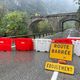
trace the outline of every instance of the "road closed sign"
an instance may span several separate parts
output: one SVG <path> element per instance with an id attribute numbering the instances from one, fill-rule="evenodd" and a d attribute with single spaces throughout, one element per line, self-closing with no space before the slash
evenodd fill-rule
<path id="1" fill-rule="evenodd" d="M 50 53 L 50 58 L 53 58 L 65 60 L 72 61 L 72 58 L 73 46 L 72 44 L 68 44 L 58 43 L 53 43 L 51 44 Z"/>
<path id="2" fill-rule="evenodd" d="M 45 69 L 48 70 L 61 72 L 69 74 L 74 74 L 74 66 L 61 64 L 57 63 L 50 62 L 46 62 L 45 65 Z"/>

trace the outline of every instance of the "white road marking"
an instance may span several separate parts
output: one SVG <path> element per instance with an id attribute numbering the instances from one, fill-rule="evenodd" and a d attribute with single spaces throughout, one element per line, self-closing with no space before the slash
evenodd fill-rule
<path id="1" fill-rule="evenodd" d="M 58 74 L 59 72 L 54 71 L 52 76 L 51 80 L 57 80 Z"/>

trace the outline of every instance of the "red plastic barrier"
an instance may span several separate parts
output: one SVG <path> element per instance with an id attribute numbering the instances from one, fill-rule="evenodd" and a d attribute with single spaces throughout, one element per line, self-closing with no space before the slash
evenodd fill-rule
<path id="1" fill-rule="evenodd" d="M 11 49 L 12 39 L 10 38 L 0 38 L 0 51 L 11 51 Z"/>
<path id="2" fill-rule="evenodd" d="M 56 38 L 58 39 L 53 39 L 52 42 L 59 43 L 70 44 L 72 44 L 72 40 L 67 38 Z"/>
<path id="3" fill-rule="evenodd" d="M 66 39 L 74 40 L 77 41 L 75 40 L 80 40 L 80 38 L 78 37 L 71 37 Z"/>
<path id="4" fill-rule="evenodd" d="M 26 51 L 24 50 L 31 51 L 33 50 L 33 42 L 31 38 L 17 38 L 13 41 L 15 41 L 16 50 L 19 50 Z"/>

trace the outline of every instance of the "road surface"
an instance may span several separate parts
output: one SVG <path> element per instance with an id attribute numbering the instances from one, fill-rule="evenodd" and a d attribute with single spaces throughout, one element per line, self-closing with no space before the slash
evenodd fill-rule
<path id="1" fill-rule="evenodd" d="M 51 61 L 53 60 L 49 59 L 49 53 L 47 52 L 48 53 L 43 52 L 27 51 L 16 51 L 14 50 L 10 52 L 0 52 L 0 80 L 51 80 L 52 75 L 53 73 L 52 71 L 48 71 L 44 69 L 44 65 L 45 61 Z M 59 73 L 57 80 L 80 80 L 80 58 L 75 55 L 73 55 L 73 61 L 72 63 L 68 63 L 74 65 L 75 67 L 75 73 L 74 75 L 70 75 L 62 73 Z"/>

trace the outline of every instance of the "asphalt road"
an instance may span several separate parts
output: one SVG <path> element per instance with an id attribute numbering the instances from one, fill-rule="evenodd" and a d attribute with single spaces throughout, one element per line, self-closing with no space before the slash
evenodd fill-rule
<path id="1" fill-rule="evenodd" d="M 25 51 L 12 51 L 10 52 L 0 52 L 0 80 L 51 80 L 52 75 L 53 73 L 52 71 L 48 71 L 44 69 L 44 65 L 45 61 L 51 61 L 53 60 L 49 59 L 49 53 L 42 52 L 28 51 L 29 52 Z M 57 80 L 80 80 L 80 58 L 75 55 L 73 55 L 73 62 L 68 63 L 74 66 L 75 66 L 75 73 L 74 75 L 70 75 L 62 73 L 59 73 L 58 78 Z"/>

